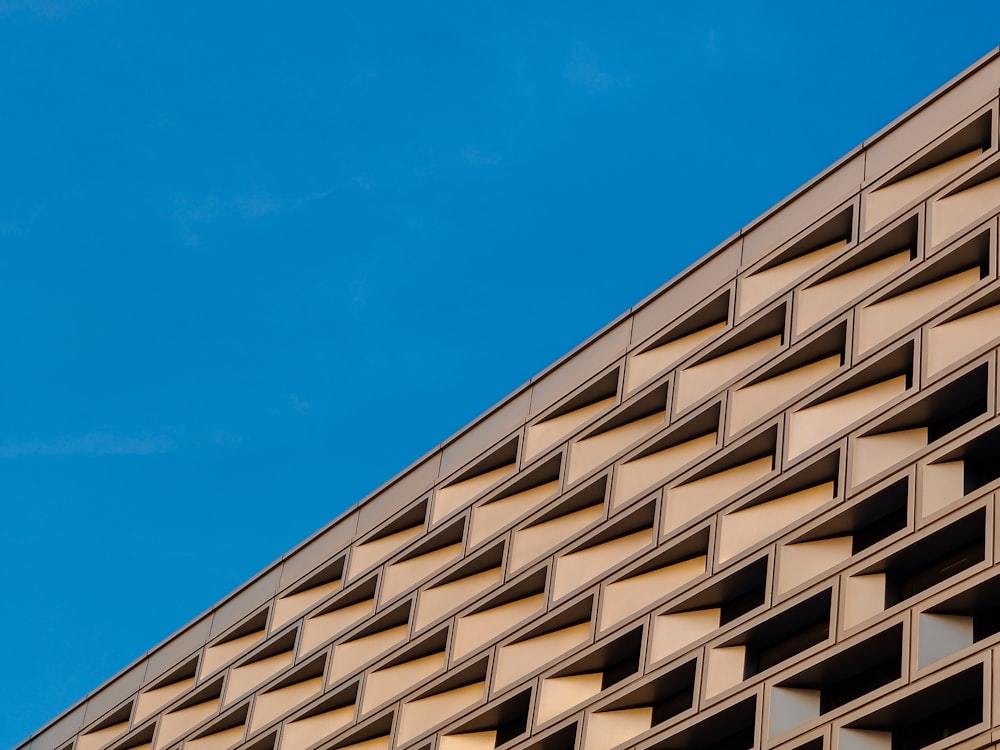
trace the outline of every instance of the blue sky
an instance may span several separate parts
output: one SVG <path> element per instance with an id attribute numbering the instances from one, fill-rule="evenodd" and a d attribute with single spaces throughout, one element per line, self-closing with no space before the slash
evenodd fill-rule
<path id="1" fill-rule="evenodd" d="M 1000 5 L 980 2 L 908 3 L 649 2 L 623 3 L 151 3 L 0 0 L 0 434 L 0 578 L 4 651 L 0 684 L 0 747 L 14 745 L 846 152 L 998 44 Z"/>

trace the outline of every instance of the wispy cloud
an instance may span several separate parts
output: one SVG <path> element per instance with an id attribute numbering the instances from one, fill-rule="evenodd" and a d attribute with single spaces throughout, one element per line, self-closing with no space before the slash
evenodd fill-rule
<path id="1" fill-rule="evenodd" d="M 66 17 L 80 3 L 54 0 L 0 0 L 0 16 L 18 13 L 28 13 L 49 20 L 58 20 Z"/>
<path id="2" fill-rule="evenodd" d="M 26 216 L 12 218 L 8 216 L 0 217 L 0 235 L 19 235 L 37 223 L 43 212 L 41 207 L 36 207 Z"/>
<path id="3" fill-rule="evenodd" d="M 197 200 L 185 198 L 176 201 L 176 206 L 172 213 L 172 219 L 181 228 L 181 240 L 186 244 L 195 246 L 201 244 L 201 238 L 193 228 L 200 224 L 218 220 L 231 219 L 254 220 L 294 210 L 312 202 L 324 199 L 331 194 L 333 190 L 328 189 L 299 196 L 285 197 L 261 191 L 252 192 L 228 198 L 213 196 Z"/>
<path id="4" fill-rule="evenodd" d="M 209 440 L 213 444 L 231 445 L 243 443 L 243 439 L 241 435 L 227 430 L 216 430 L 210 435 Z"/>
<path id="5" fill-rule="evenodd" d="M 499 158 L 497 157 L 485 154 L 479 150 L 469 147 L 462 149 L 461 156 L 462 160 L 467 164 L 474 166 L 492 166 L 499 163 Z"/>
<path id="6" fill-rule="evenodd" d="M 617 78 L 603 69 L 599 64 L 595 56 L 584 46 L 578 45 L 574 50 L 565 71 L 565 77 L 574 85 L 594 91 L 602 92 L 616 87 L 619 83 Z"/>
<path id="7" fill-rule="evenodd" d="M 213 196 L 197 201 L 189 200 L 182 200 L 173 213 L 173 219 L 183 222 L 196 222 L 235 217 L 250 219 L 259 218 L 295 209 L 314 201 L 327 197 L 333 191 L 325 190 L 291 198 L 278 196 L 264 192 L 253 192 L 225 199 Z"/>
<path id="8" fill-rule="evenodd" d="M 715 30 L 709 30 L 707 36 L 705 47 L 706 52 L 710 54 L 715 54 L 718 50 L 716 34 Z"/>
<path id="9" fill-rule="evenodd" d="M 125 436 L 108 433 L 96 432 L 72 437 L 49 439 L 7 439 L 0 442 L 0 458 L 11 459 L 33 456 L 100 456 L 123 455 L 149 455 L 166 453 L 173 449 L 173 441 L 167 437 L 153 435 Z"/>
<path id="10" fill-rule="evenodd" d="M 234 204 L 239 214 L 244 218 L 257 218 L 279 213 L 285 208 L 283 201 L 271 195 L 265 194 L 254 194 L 235 198 Z M 294 202 L 295 206 L 300 205 L 303 199 Z"/>
<path id="11" fill-rule="evenodd" d="M 300 414 L 306 412 L 310 407 L 310 403 L 301 397 L 297 393 L 293 392 L 288 395 L 288 399 L 293 410 Z"/>
<path id="12" fill-rule="evenodd" d="M 367 302 L 367 279 L 355 279 L 349 283 L 349 296 L 351 302 L 359 305 Z"/>

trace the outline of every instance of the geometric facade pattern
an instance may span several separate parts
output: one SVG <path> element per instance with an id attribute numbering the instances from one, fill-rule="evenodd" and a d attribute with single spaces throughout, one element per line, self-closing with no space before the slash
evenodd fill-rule
<path id="1" fill-rule="evenodd" d="M 24 750 L 387 750 L 391 748 L 579 750 L 646 748 L 907 750 L 991 746 L 1000 741 L 1000 510 L 1000 415 L 998 411 L 1000 150 L 998 146 L 1000 55 L 994 53 L 526 387 L 27 742 Z"/>

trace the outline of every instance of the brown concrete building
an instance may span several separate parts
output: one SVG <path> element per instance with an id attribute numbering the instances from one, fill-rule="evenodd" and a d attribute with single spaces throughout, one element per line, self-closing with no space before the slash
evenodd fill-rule
<path id="1" fill-rule="evenodd" d="M 996 51 L 863 145 L 457 435 L 32 737 L 22 750 L 299 750 L 656 748 L 901 750 L 992 747 L 1000 741 L 1000 513 L 996 493 L 1000 480 L 998 213 L 1000 209 L 1000 51 Z"/>

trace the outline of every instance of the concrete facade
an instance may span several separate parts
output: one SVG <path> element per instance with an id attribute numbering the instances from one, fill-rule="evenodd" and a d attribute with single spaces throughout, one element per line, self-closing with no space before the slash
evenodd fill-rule
<path id="1" fill-rule="evenodd" d="M 998 214 L 1000 210 L 1000 51 L 995 51 L 430 454 L 25 742 L 21 750 L 300 750 L 436 748 L 440 750 L 661 748 L 902 750 L 990 747 L 1000 742 L 1000 516 L 996 494 L 1000 479 Z"/>

